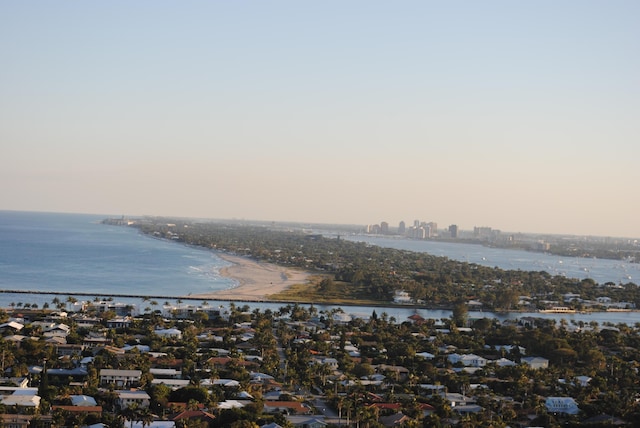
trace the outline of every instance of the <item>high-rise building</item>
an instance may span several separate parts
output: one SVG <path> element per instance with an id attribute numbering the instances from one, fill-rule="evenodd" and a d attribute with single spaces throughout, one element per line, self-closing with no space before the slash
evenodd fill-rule
<path id="1" fill-rule="evenodd" d="M 458 226 L 454 224 L 451 224 L 448 229 L 450 233 L 451 238 L 457 238 L 458 236 Z"/>
<path id="2" fill-rule="evenodd" d="M 474 227 L 474 237 L 479 238 L 486 238 L 490 237 L 493 233 L 492 229 L 493 228 L 484 226 L 482 227 Z"/>
<path id="3" fill-rule="evenodd" d="M 383 221 L 380 225 L 380 230 L 382 234 L 388 234 L 389 232 L 389 225 L 388 223 Z"/>
<path id="4" fill-rule="evenodd" d="M 404 221 L 400 221 L 398 228 L 398 234 L 403 235 L 405 234 L 406 230 L 406 226 Z"/>
<path id="5" fill-rule="evenodd" d="M 430 222 L 427 224 L 429 233 L 428 232 L 428 237 L 431 238 L 435 236 L 437 236 L 437 223 L 435 222 Z"/>

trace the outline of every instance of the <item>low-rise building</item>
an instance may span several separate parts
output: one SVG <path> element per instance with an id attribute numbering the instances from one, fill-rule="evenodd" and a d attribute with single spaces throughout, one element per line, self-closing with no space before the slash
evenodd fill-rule
<path id="1" fill-rule="evenodd" d="M 525 357 L 521 359 L 521 363 L 527 364 L 530 368 L 535 369 L 541 369 L 548 368 L 549 364 L 549 360 L 545 358 L 541 357 Z"/>
<path id="2" fill-rule="evenodd" d="M 110 384 L 116 385 L 115 386 L 120 389 L 129 388 L 138 386 L 142 374 L 141 370 L 128 370 L 106 369 L 100 369 L 100 382 L 103 387 Z"/>
<path id="3" fill-rule="evenodd" d="M 135 390 L 125 390 L 121 391 L 118 391 L 118 404 L 122 410 L 132 405 L 135 405 L 139 408 L 148 408 L 150 401 L 150 397 L 145 391 Z"/>
<path id="4" fill-rule="evenodd" d="M 548 412 L 555 413 L 562 413 L 572 415 L 578 414 L 580 410 L 576 402 L 573 398 L 569 397 L 548 397 L 545 401 L 545 406 Z"/>

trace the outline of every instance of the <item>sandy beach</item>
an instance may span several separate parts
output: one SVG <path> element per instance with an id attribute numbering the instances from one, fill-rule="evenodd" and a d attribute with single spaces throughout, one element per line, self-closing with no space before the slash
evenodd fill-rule
<path id="1" fill-rule="evenodd" d="M 245 257 L 219 253 L 219 257 L 234 264 L 230 267 L 221 268 L 220 274 L 224 276 L 235 280 L 240 284 L 235 288 L 208 293 L 192 295 L 189 296 L 207 299 L 212 299 L 254 301 L 268 300 L 268 296 L 282 291 L 295 284 L 305 284 L 311 273 L 303 271 L 284 267 L 269 263 L 259 262 Z"/>

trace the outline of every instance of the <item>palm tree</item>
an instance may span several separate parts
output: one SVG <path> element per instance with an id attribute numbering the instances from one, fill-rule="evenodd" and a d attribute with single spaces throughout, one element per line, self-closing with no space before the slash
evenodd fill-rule
<path id="1" fill-rule="evenodd" d="M 76 304 L 78 301 L 75 297 L 71 296 L 68 296 L 66 300 L 66 302 L 71 304 L 72 305 Z"/>
<path id="2" fill-rule="evenodd" d="M 136 404 L 130 404 L 130 405 L 123 409 L 121 412 L 122 417 L 126 420 L 130 422 L 130 427 L 132 428 L 133 426 L 133 422 L 137 420 L 138 410 L 138 405 Z"/>
<path id="3" fill-rule="evenodd" d="M 138 420 L 142 422 L 142 427 L 148 426 L 152 424 L 155 418 L 155 416 L 151 411 L 150 409 L 145 407 L 146 408 L 143 408 L 139 409 L 137 416 Z"/>

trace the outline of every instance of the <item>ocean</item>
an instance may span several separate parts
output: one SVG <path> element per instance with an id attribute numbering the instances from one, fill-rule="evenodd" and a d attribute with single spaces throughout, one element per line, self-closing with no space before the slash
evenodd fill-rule
<path id="1" fill-rule="evenodd" d="M 220 276 L 219 272 L 222 267 L 230 265 L 212 251 L 191 247 L 153 238 L 140 233 L 134 228 L 104 225 L 99 222 L 108 216 L 96 215 L 0 211 L 0 289 L 19 290 L 88 293 L 183 296 L 192 293 L 204 293 L 231 288 L 238 284 L 233 280 Z M 39 297 L 35 295 L 0 294 L 0 306 L 6 307 L 8 300 L 42 304 L 43 299 L 51 301 L 51 297 Z"/>

